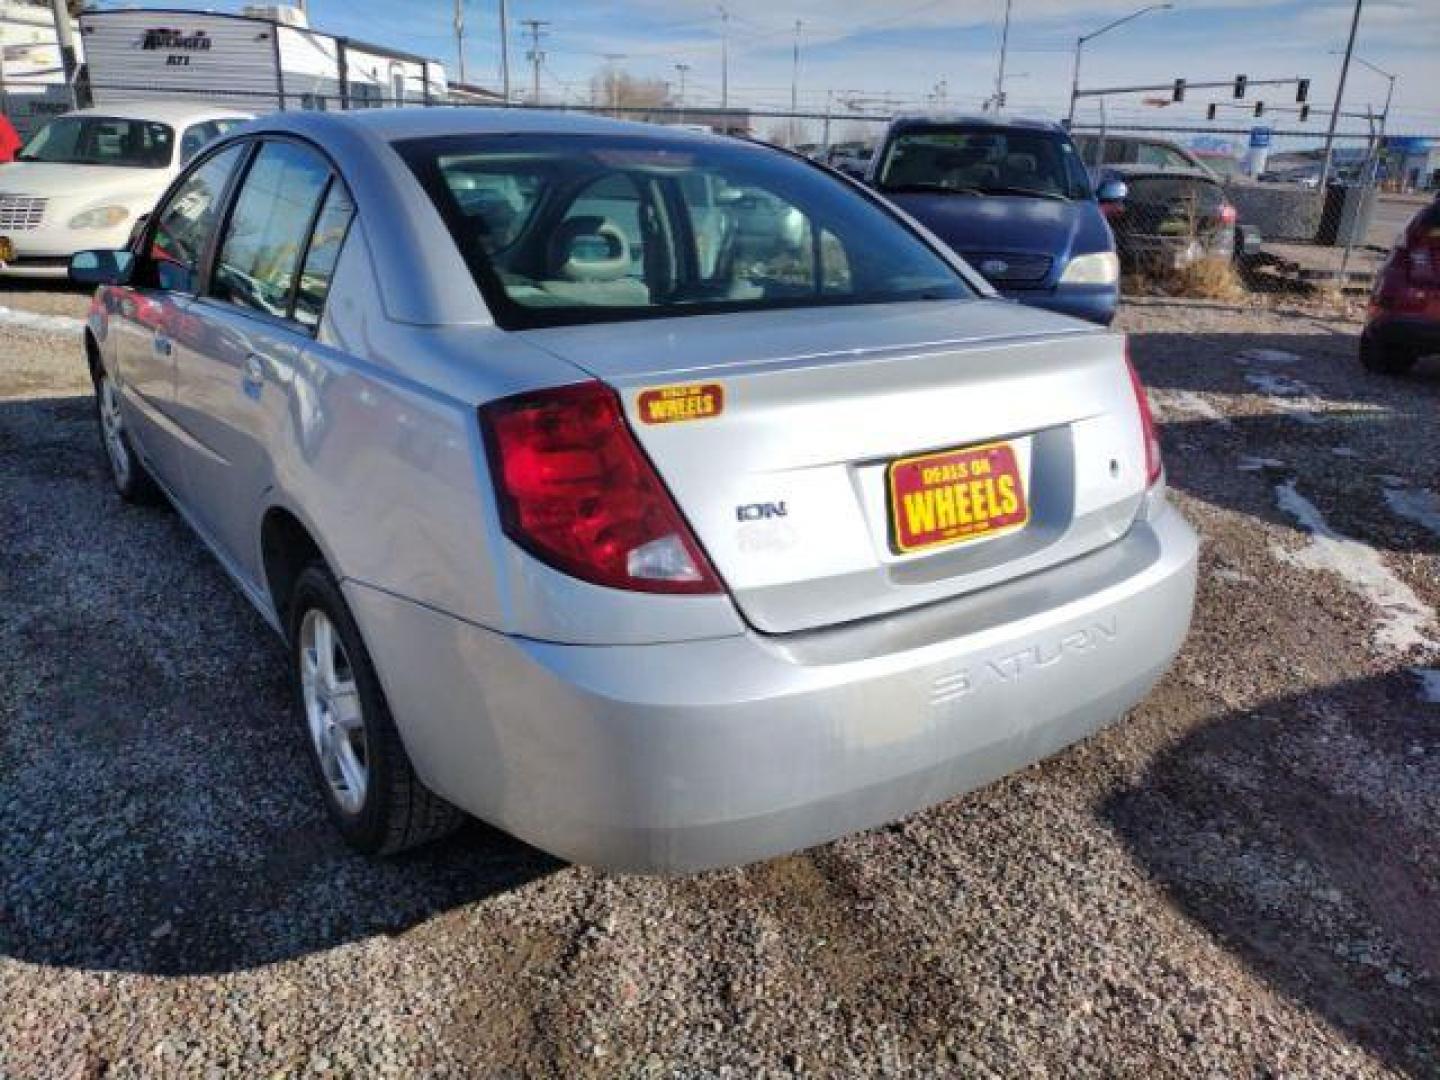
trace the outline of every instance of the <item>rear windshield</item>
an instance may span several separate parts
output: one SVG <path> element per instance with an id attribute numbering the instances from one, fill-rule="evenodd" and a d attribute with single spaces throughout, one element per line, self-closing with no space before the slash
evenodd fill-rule
<path id="1" fill-rule="evenodd" d="M 20 161 L 162 169 L 170 166 L 173 156 L 174 130 L 166 124 L 144 120 L 90 116 L 73 116 L 54 119 L 41 128 L 17 156 Z"/>
<path id="2" fill-rule="evenodd" d="M 1091 196 L 1086 171 L 1069 139 L 1059 133 L 986 127 L 929 125 L 901 130 L 889 141 L 877 177 L 877 186 L 884 192 L 926 191 L 1081 199 Z"/>
<path id="3" fill-rule="evenodd" d="M 732 311 L 954 298 L 972 295 L 956 271 L 897 219 L 841 179 L 787 155 L 731 140 L 672 140 L 660 136 L 549 135 L 459 136 L 399 142 L 396 146 L 431 195 L 502 327 L 515 328 Z"/>

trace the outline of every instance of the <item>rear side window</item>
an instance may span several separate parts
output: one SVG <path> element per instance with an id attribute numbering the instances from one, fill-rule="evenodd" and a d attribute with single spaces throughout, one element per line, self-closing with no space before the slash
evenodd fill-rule
<path id="1" fill-rule="evenodd" d="M 354 206 L 348 191 L 337 177 L 332 181 L 314 229 L 296 291 L 293 318 L 311 331 L 318 326 L 340 251 L 354 215 Z"/>
<path id="2" fill-rule="evenodd" d="M 193 292 L 199 262 L 216 223 L 216 218 L 227 183 L 240 161 L 245 147 L 240 143 L 214 154 L 185 179 L 157 214 L 157 222 L 151 243 L 151 257 L 155 261 L 159 287 L 167 290 Z"/>
<path id="3" fill-rule="evenodd" d="M 290 141 L 275 141 L 264 144 L 247 173 L 233 209 L 212 274 L 211 294 L 221 300 L 274 317 L 286 318 L 309 231 L 331 175 L 325 161 L 313 151 Z"/>

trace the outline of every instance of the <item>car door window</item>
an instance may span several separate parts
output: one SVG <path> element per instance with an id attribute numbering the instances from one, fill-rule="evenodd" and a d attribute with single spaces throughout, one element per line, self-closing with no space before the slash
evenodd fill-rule
<path id="1" fill-rule="evenodd" d="M 288 318 L 292 289 L 312 221 L 329 179 L 329 167 L 318 154 L 292 141 L 271 141 L 263 145 L 245 177 L 226 228 L 211 278 L 210 293 L 217 299 L 275 317 Z"/>
<path id="2" fill-rule="evenodd" d="M 240 162 L 245 148 L 242 143 L 220 150 L 201 164 L 180 185 L 156 215 L 156 227 L 151 239 L 150 254 L 155 264 L 157 283 L 162 290 L 193 292 L 200 261 L 213 229 L 227 183 Z"/>
<path id="3" fill-rule="evenodd" d="M 343 183 L 337 178 L 332 182 L 315 225 L 296 292 L 293 316 L 298 323 L 312 330 L 318 326 L 340 251 L 355 211 L 353 202 Z"/>

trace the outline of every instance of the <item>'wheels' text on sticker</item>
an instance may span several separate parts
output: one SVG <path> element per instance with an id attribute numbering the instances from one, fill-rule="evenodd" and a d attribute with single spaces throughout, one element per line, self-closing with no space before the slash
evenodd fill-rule
<path id="1" fill-rule="evenodd" d="M 888 476 L 892 522 L 892 547 L 898 554 L 955 543 L 1024 526 L 1030 514 L 1014 449 L 1009 443 L 998 443 L 900 459 L 889 465 Z"/>
<path id="2" fill-rule="evenodd" d="M 641 392 L 638 399 L 638 409 L 642 422 L 649 424 L 660 424 L 713 418 L 722 412 L 724 407 L 724 389 L 719 383 L 681 385 L 652 388 Z"/>

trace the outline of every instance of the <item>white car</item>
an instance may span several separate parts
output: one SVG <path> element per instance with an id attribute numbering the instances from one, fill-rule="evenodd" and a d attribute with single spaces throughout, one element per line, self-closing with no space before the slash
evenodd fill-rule
<path id="1" fill-rule="evenodd" d="M 178 172 L 206 143 L 253 117 L 243 112 L 190 103 L 148 102 L 79 110 L 54 118 L 34 135 L 12 163 L 0 165 L 0 276 L 64 277 L 71 254 L 84 249 L 123 247 L 137 219 L 148 213 Z"/>

